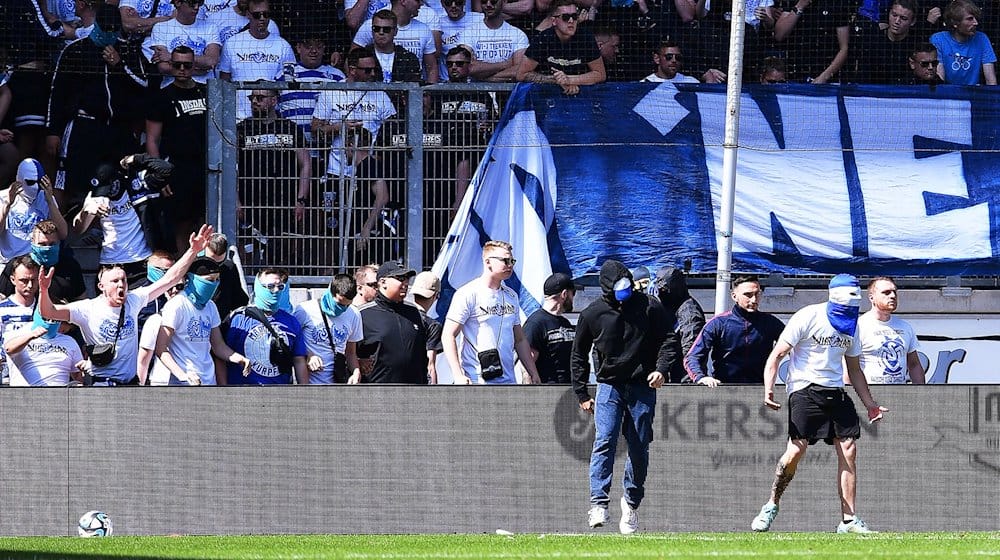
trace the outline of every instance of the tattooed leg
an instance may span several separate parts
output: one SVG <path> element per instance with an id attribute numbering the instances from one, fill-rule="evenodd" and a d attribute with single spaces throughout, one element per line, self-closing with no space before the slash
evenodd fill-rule
<path id="1" fill-rule="evenodd" d="M 771 491 L 771 503 L 778 504 L 784 492 L 794 476 L 796 471 L 798 462 L 804 455 L 808 445 L 808 442 L 804 440 L 790 440 L 784 455 L 779 460 L 776 469 Z"/>

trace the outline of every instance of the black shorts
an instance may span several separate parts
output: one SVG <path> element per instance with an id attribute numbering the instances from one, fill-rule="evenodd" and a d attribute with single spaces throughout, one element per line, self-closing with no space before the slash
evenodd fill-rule
<path id="1" fill-rule="evenodd" d="M 856 439 L 860 437 L 860 422 L 853 401 L 842 387 L 828 387 L 812 384 L 807 387 L 791 394 L 788 401 L 789 421 L 788 435 L 792 439 L 807 439 L 811 445 L 822 439 L 828 444 L 833 444 L 834 438 L 844 439 L 851 438 Z"/>

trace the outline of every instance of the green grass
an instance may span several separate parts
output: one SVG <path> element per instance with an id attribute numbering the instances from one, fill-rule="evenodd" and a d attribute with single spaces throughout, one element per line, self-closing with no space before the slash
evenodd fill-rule
<path id="1" fill-rule="evenodd" d="M 582 535 L 381 535 L 227 536 L 139 537 L 123 536 L 99 539 L 59 537 L 0 537 L 0 559 L 81 560 L 89 558 L 184 559 L 392 559 L 415 558 L 469 559 L 514 558 L 698 558 L 725 559 L 769 558 L 848 559 L 929 559 L 1000 558 L 1000 533 L 884 533 L 876 535 L 844 535 L 813 533 L 781 533 L 755 534 L 749 533 L 674 533 L 640 534 L 629 537 L 606 534 Z"/>

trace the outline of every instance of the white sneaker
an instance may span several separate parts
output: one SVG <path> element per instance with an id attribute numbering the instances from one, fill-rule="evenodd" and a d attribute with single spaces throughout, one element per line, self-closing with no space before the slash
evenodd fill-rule
<path id="1" fill-rule="evenodd" d="M 607 507 L 595 505 L 589 510 L 588 517 L 588 523 L 591 528 L 597 528 L 602 526 L 608 522 L 609 516 Z"/>
<path id="2" fill-rule="evenodd" d="M 628 535 L 635 533 L 639 527 L 639 520 L 637 510 L 631 507 L 623 496 L 621 500 L 622 515 L 619 526 L 621 534 Z"/>
<path id="3" fill-rule="evenodd" d="M 768 531 L 775 518 L 778 513 L 778 505 L 769 503 L 764 505 L 758 515 L 753 520 L 751 526 L 751 530 L 758 532 L 764 532 Z"/>
<path id="4" fill-rule="evenodd" d="M 855 517 L 851 522 L 841 522 L 836 530 L 838 534 L 852 533 L 869 534 L 877 533 L 877 531 L 871 530 L 861 518 Z"/>

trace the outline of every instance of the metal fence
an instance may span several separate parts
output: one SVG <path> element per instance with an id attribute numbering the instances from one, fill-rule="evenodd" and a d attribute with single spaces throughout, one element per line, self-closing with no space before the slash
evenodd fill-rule
<path id="1" fill-rule="evenodd" d="M 286 267 L 298 282 L 309 283 L 328 277 L 331 271 L 348 272 L 361 265 L 399 258 L 415 268 L 430 267 L 440 249 L 460 199 L 484 152 L 512 86 L 508 84 L 445 84 L 421 87 L 415 84 L 296 84 L 301 91 L 333 90 L 350 92 L 385 91 L 397 114 L 385 120 L 372 137 L 352 131 L 343 135 L 347 143 L 319 134 L 302 146 L 286 136 L 287 126 L 254 124 L 254 119 L 236 120 L 241 102 L 253 90 L 287 91 L 287 85 L 274 83 L 235 84 L 213 80 L 209 88 L 208 219 L 240 248 L 246 273 L 253 273 L 265 266 Z M 302 169 L 296 160 L 296 149 L 309 149 L 312 168 L 303 210 L 295 210 Z M 328 166 L 330 158 L 358 163 L 350 167 Z"/>

